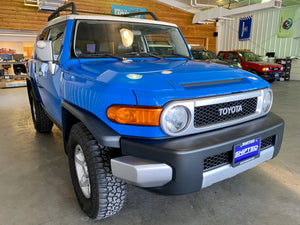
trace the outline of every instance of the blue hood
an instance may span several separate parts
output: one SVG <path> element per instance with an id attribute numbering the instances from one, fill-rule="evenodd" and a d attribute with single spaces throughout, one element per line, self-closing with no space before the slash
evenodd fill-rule
<path id="1" fill-rule="evenodd" d="M 79 70 L 78 73 L 83 74 L 114 88 L 129 88 L 135 92 L 139 104 L 144 105 L 160 105 L 169 100 L 175 99 L 190 98 L 215 95 L 251 90 L 270 86 L 269 84 L 253 74 L 238 69 L 227 66 L 211 63 L 193 61 L 189 60 L 169 59 L 152 59 L 126 60 L 122 61 L 109 59 L 85 62 L 82 60 L 79 67 L 73 69 Z M 233 81 L 228 83 L 228 80 Z"/>

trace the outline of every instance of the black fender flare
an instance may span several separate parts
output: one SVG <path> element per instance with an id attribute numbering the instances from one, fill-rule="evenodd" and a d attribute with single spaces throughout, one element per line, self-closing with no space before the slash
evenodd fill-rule
<path id="1" fill-rule="evenodd" d="M 28 96 L 30 95 L 30 91 L 32 90 L 35 98 L 37 99 L 35 100 L 42 101 L 40 100 L 41 98 L 39 96 L 39 94 L 37 90 L 36 83 L 35 83 L 33 78 L 29 76 L 26 76 L 27 90 Z"/>
<path id="2" fill-rule="evenodd" d="M 92 134 L 99 144 L 105 146 L 115 148 L 120 148 L 120 142 L 121 136 L 107 125 L 101 120 L 97 117 L 89 112 L 74 105 L 64 100 L 61 105 L 62 121 L 62 128 L 64 144 L 65 146 L 68 141 L 68 136 L 72 126 L 78 122 L 82 122 Z"/>

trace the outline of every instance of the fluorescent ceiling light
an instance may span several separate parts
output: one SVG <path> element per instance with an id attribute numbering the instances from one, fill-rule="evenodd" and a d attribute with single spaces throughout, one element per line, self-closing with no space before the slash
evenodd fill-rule
<path id="1" fill-rule="evenodd" d="M 36 35 L 32 34 L 20 34 L 6 33 L 0 33 L 0 36 L 11 36 L 26 37 L 36 37 Z"/>

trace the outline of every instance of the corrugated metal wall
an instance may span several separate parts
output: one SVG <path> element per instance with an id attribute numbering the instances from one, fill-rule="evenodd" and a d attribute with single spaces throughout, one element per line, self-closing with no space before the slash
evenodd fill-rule
<path id="1" fill-rule="evenodd" d="M 277 58 L 281 58 L 291 56 L 300 56 L 300 37 L 296 39 L 295 37 L 287 38 L 277 38 L 277 28 L 280 9 L 273 9 L 271 10 L 261 11 L 242 15 L 237 17 L 234 17 L 229 20 L 225 20 L 220 22 L 218 31 L 219 32 L 218 39 L 218 51 L 223 50 L 244 49 L 248 49 L 260 55 L 264 55 L 268 52 L 275 52 Z M 241 17 L 245 17 L 247 16 L 252 16 L 252 24 L 250 40 L 246 41 L 239 41 L 238 39 L 239 21 Z M 300 7 L 298 7 L 296 13 L 295 19 L 299 23 L 300 15 Z M 300 25 L 294 26 L 294 35 L 299 33 Z"/>

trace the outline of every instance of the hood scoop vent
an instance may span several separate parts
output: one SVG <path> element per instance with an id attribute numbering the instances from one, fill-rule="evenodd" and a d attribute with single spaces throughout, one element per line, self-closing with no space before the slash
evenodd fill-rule
<path id="1" fill-rule="evenodd" d="M 231 79 L 225 80 L 209 81 L 203 82 L 187 83 L 182 84 L 180 85 L 184 88 L 190 88 L 204 86 L 218 85 L 223 84 L 229 84 L 233 83 L 242 82 L 244 81 L 244 78 L 241 78 L 237 79 Z"/>

